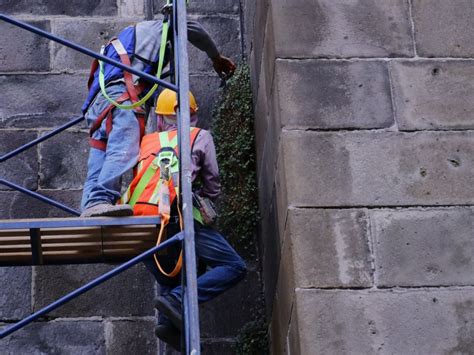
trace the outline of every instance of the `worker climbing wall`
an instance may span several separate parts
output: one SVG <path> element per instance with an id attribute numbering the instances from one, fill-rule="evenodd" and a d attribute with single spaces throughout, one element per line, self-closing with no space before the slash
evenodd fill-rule
<path id="1" fill-rule="evenodd" d="M 0 353 L 78 353 L 89 354 L 112 353 L 155 354 L 159 346 L 153 333 L 155 321 L 154 300 L 157 294 L 155 282 L 143 267 L 136 267 L 50 314 L 44 319 L 0 341 Z M 0 155 L 65 123 L 79 112 L 86 95 L 86 84 L 91 59 L 67 48 L 0 21 L 0 81 L 2 89 L 0 104 Z M 97 51 L 101 45 L 126 26 L 146 18 L 158 18 L 162 2 L 149 0 L 59 1 L 9 1 L 0 3 L 0 12 L 10 15 L 43 29 Z M 78 125 L 2 164 L 2 177 L 75 208 L 79 208 L 82 185 L 85 178 L 88 149 L 87 139 L 88 135 L 85 125 Z M 0 326 L 26 316 L 93 278 L 111 269 L 108 265 L 63 266 L 0 268 Z M 258 277 L 254 267 L 247 279 L 227 294 L 205 306 L 201 315 L 204 353 L 232 354 L 231 346 L 238 331 L 251 317 L 250 310 L 258 292 Z M 222 53 L 238 63 L 242 57 L 242 51 L 239 1 L 191 1 L 189 5 L 190 16 L 200 22 L 212 35 Z M 207 57 L 190 45 L 190 77 L 191 89 L 199 101 L 202 127 L 210 127 L 212 120 L 212 109 L 219 92 L 220 79 L 216 76 Z M 0 219 L 66 217 L 65 212 L 0 186 Z M 230 317 L 228 322 L 222 322 L 222 313 Z M 238 305 L 232 303 L 235 299 L 246 300 Z"/>
<path id="2" fill-rule="evenodd" d="M 474 347 L 474 157 L 474 42 L 473 1 L 413 0 L 304 0 L 296 1 L 273 0 L 269 1 L 245 1 L 245 21 L 255 103 L 259 185 L 262 218 L 265 291 L 271 325 L 272 350 L 276 354 L 472 354 Z"/>

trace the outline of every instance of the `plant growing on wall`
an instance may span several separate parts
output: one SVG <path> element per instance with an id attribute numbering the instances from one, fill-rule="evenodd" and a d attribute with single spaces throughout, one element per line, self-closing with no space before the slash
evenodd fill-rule
<path id="1" fill-rule="evenodd" d="M 215 111 L 213 130 L 216 144 L 217 157 L 219 165 L 223 193 L 224 197 L 219 206 L 220 217 L 219 224 L 220 229 L 237 245 L 252 255 L 255 249 L 254 241 L 256 228 L 259 217 L 257 199 L 254 123 L 252 100 L 252 94 L 250 86 L 249 69 L 246 64 L 241 64 L 224 89 L 219 103 Z"/>
<path id="2" fill-rule="evenodd" d="M 223 198 L 219 204 L 219 227 L 230 239 L 237 248 L 244 253 L 247 258 L 255 259 L 256 243 L 256 229 L 259 218 L 257 195 L 256 161 L 255 154 L 254 118 L 249 70 L 248 64 L 242 63 L 238 68 L 223 90 L 220 100 L 214 112 L 213 134 L 215 139 L 223 193 Z M 260 355 L 268 353 L 267 328 L 264 315 L 264 307 L 263 296 L 257 301 L 257 309 L 252 310 L 253 320 L 245 325 L 240 331 L 234 349 L 237 355 Z"/>

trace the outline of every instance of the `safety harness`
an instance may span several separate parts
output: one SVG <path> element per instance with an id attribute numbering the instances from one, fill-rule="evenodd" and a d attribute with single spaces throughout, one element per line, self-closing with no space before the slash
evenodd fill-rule
<path id="1" fill-rule="evenodd" d="M 89 142 L 91 147 L 105 151 L 107 143 L 107 139 L 103 139 L 99 140 L 92 138 L 94 132 L 101 127 L 104 120 L 106 120 L 106 133 L 108 137 L 112 129 L 113 111 L 116 107 L 125 110 L 133 110 L 138 120 L 140 129 L 140 141 L 145 134 L 145 112 L 141 106 L 154 94 L 159 84 L 154 84 L 153 86 L 143 98 L 139 99 L 140 94 L 144 88 L 143 84 L 134 85 L 133 80 L 133 75 L 129 72 L 123 70 L 123 76 L 127 91 L 120 96 L 116 101 L 107 94 L 103 62 L 96 59 L 93 61 L 88 82 L 88 88 L 90 89 L 94 80 L 94 74 L 99 69 L 99 83 L 102 94 L 110 103 L 101 113 L 90 129 L 90 137 Z M 169 14 L 170 0 L 167 0 L 167 4 L 163 7 L 168 9 L 164 14 L 158 64 L 156 75 L 157 78 L 161 78 L 168 39 L 169 25 Z M 129 55 L 122 42 L 117 38 L 113 38 L 108 44 L 101 47 L 100 53 L 104 56 L 107 46 L 112 45 L 124 65 L 131 66 L 131 61 Z M 132 105 L 125 105 L 122 103 L 128 100 L 132 101 Z"/>
<path id="2" fill-rule="evenodd" d="M 149 134 L 143 137 L 139 161 L 134 178 L 119 203 L 127 203 L 132 207 L 135 215 L 160 215 L 161 223 L 159 234 L 156 242 L 157 246 L 163 241 L 164 231 L 170 220 L 172 207 L 176 201 L 180 229 L 183 230 L 183 221 L 179 203 L 179 157 L 177 129 L 169 131 Z M 155 263 L 162 274 L 169 277 L 174 277 L 180 272 L 182 265 L 182 251 L 181 251 L 176 265 L 171 272 L 166 272 L 154 254 Z M 191 126 L 190 134 L 191 152 L 195 141 L 201 130 Z M 193 216 L 198 222 L 203 223 L 202 217 L 199 211 L 193 206 Z"/>

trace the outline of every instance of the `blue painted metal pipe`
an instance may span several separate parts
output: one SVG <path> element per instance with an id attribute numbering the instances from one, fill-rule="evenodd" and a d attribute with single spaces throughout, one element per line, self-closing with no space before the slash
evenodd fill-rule
<path id="1" fill-rule="evenodd" d="M 146 258 L 167 247 L 183 240 L 183 233 L 181 232 L 164 242 L 135 257 L 127 262 L 112 270 L 97 278 L 83 286 L 68 294 L 24 319 L 5 329 L 0 332 L 0 339 L 5 337 L 22 328 L 42 316 L 50 312 L 75 298 L 106 281 L 142 261 Z"/>
<path id="2" fill-rule="evenodd" d="M 0 157 L 0 163 L 5 161 L 32 147 L 59 133 L 76 124 L 85 119 L 82 115 L 73 119 L 69 122 L 61 126 L 45 135 L 38 138 Z"/>
<path id="3" fill-rule="evenodd" d="M 0 179 L 0 184 L 2 184 L 9 187 L 28 195 L 29 196 L 51 205 L 69 213 L 73 215 L 78 216 L 80 215 L 80 212 L 67 206 L 60 203 L 44 196 L 35 192 L 31 191 L 11 182 L 4 179 Z"/>
<path id="4" fill-rule="evenodd" d="M 184 249 L 186 272 L 186 283 L 184 288 L 185 312 L 185 320 L 186 352 L 189 354 L 198 355 L 201 353 L 200 346 L 200 339 L 199 316 L 197 286 L 197 278 L 195 246 L 195 236 L 193 215 L 192 190 L 191 178 L 192 174 L 190 137 L 189 133 L 190 127 L 189 79 L 189 65 L 187 49 L 187 44 L 188 40 L 187 33 L 186 4 L 186 0 L 177 0 L 173 2 L 176 22 L 173 27 L 175 32 L 175 44 L 177 50 L 176 61 L 178 76 L 177 84 L 179 88 L 178 95 L 178 126 L 180 130 L 179 140 L 180 150 L 180 169 L 184 227 Z"/>
<path id="5" fill-rule="evenodd" d="M 155 83 L 172 90 L 176 92 L 178 89 L 175 85 L 133 68 L 105 56 L 97 53 L 85 47 L 81 46 L 33 26 L 0 13 L 0 19 L 29 31 L 76 50 L 91 57 L 98 59 L 102 61 L 113 65 L 138 76 L 143 79 L 151 83 Z"/>

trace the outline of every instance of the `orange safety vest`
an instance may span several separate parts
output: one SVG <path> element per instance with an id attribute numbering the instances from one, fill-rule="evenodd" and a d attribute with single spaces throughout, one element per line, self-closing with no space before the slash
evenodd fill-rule
<path id="1" fill-rule="evenodd" d="M 152 133 L 143 137 L 140 149 L 140 155 L 134 178 L 119 203 L 128 204 L 132 207 L 135 215 L 159 215 L 161 219 L 161 224 L 160 233 L 157 240 L 157 246 L 161 243 L 164 230 L 169 221 L 171 207 L 179 195 L 179 161 L 178 140 L 177 129 L 169 131 Z M 165 272 L 157 260 L 156 255 L 154 256 L 157 267 L 165 276 L 174 277 L 179 273 L 182 263 L 182 251 L 181 253 L 178 262 L 174 270 L 170 273 Z M 191 152 L 195 141 L 201 130 L 195 127 L 191 127 L 190 132 L 190 138 Z M 198 209 L 193 206 L 193 216 L 198 222 L 203 223 L 201 214 Z M 178 212 L 180 219 L 180 224 L 182 228 L 182 220 L 178 202 Z"/>

